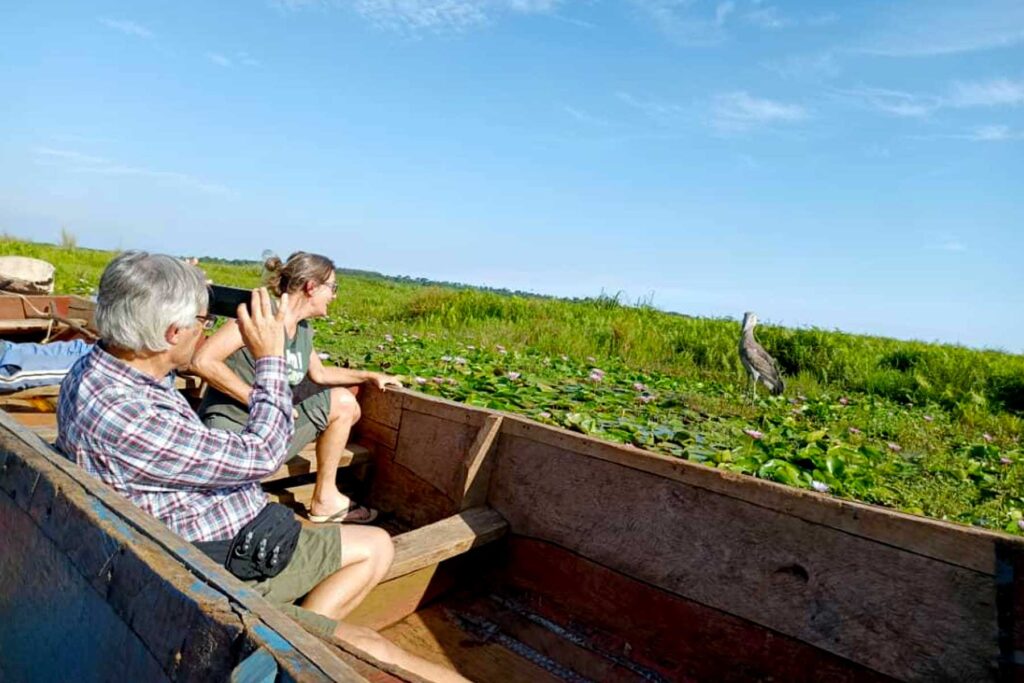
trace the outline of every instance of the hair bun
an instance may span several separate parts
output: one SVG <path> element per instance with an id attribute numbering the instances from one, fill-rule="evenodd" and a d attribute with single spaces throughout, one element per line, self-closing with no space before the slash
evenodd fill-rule
<path id="1" fill-rule="evenodd" d="M 279 273 L 282 269 L 284 265 L 280 258 L 272 253 L 268 254 L 264 251 L 264 269 L 270 273 Z"/>

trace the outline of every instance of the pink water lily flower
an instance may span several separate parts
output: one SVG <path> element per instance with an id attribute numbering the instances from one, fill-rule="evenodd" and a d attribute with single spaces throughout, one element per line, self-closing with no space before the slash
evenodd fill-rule
<path id="1" fill-rule="evenodd" d="M 506 373 L 506 375 L 510 380 L 516 380 L 520 378 L 521 374 L 522 373 L 514 371 L 510 371 Z"/>
<path id="2" fill-rule="evenodd" d="M 457 365 L 464 365 L 468 362 L 465 358 L 456 356 L 453 360 L 453 362 Z"/>
<path id="3" fill-rule="evenodd" d="M 848 430 L 850 434 L 857 435 L 862 434 L 862 430 L 861 430 L 856 427 L 852 427 L 852 426 L 848 428 Z"/>
<path id="4" fill-rule="evenodd" d="M 989 443 L 993 442 L 993 438 L 991 435 L 987 433 L 983 433 L 982 436 L 983 440 L 984 440 Z"/>
<path id="5" fill-rule="evenodd" d="M 566 355 L 561 353 L 560 358 L 563 362 L 565 362 L 569 361 L 569 357 Z"/>
<path id="6" fill-rule="evenodd" d="M 750 437 L 755 440 L 759 440 L 763 438 L 764 434 L 758 430 L 750 429 L 743 429 L 744 433 Z"/>
<path id="7" fill-rule="evenodd" d="M 890 450 L 894 452 L 898 452 L 902 451 L 902 447 L 896 443 L 892 442 L 887 442 L 887 446 Z"/>
<path id="8" fill-rule="evenodd" d="M 1018 527 L 1022 530 L 1024 530 L 1024 519 L 1022 519 L 1017 521 Z"/>
<path id="9" fill-rule="evenodd" d="M 442 384 L 446 382 L 445 378 L 436 376 L 432 378 L 432 381 L 437 384 Z"/>
<path id="10" fill-rule="evenodd" d="M 419 385 L 423 385 L 427 383 L 427 380 L 423 377 L 418 376 L 413 380 Z"/>
<path id="11" fill-rule="evenodd" d="M 646 392 L 647 388 L 644 384 L 639 382 L 636 382 L 632 385 L 634 389 L 635 390 L 639 392 Z"/>
<path id="12" fill-rule="evenodd" d="M 811 485 L 814 490 L 821 493 L 826 493 L 831 489 L 826 483 L 815 480 L 812 480 Z"/>
<path id="13" fill-rule="evenodd" d="M 924 421 L 928 422 L 932 422 L 933 421 L 933 417 L 929 415 L 924 415 L 923 417 Z"/>
<path id="14" fill-rule="evenodd" d="M 380 351 L 384 351 L 386 349 L 385 345 L 381 344 L 378 344 L 376 348 Z"/>
<path id="15" fill-rule="evenodd" d="M 843 396 L 838 399 L 838 403 L 841 405 L 845 406 L 849 404 L 849 400 L 847 397 Z"/>
<path id="16" fill-rule="evenodd" d="M 385 341 L 390 343 L 394 341 L 394 337 L 390 334 L 385 334 L 384 337 Z"/>
<path id="17" fill-rule="evenodd" d="M 330 354 L 325 352 L 319 352 L 317 355 L 320 360 L 326 360 L 330 359 Z"/>
<path id="18" fill-rule="evenodd" d="M 1004 465 L 1008 465 L 1012 464 L 1013 461 L 1009 458 L 1005 457 L 1001 457 L 1000 459 L 1000 463 Z"/>
<path id="19" fill-rule="evenodd" d="M 545 418 L 545 419 L 550 418 L 552 417 L 551 413 L 546 411 L 541 411 L 543 412 L 538 413 L 538 417 Z"/>
<path id="20" fill-rule="evenodd" d="M 637 397 L 638 401 L 643 404 L 647 404 L 655 400 L 654 395 L 644 394 Z"/>

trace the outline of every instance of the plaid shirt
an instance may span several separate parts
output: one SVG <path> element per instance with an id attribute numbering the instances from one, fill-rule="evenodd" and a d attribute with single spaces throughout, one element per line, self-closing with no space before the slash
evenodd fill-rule
<path id="1" fill-rule="evenodd" d="M 241 434 L 207 428 L 174 386 L 171 374 L 161 382 L 113 357 L 97 345 L 74 365 L 60 387 L 57 449 L 189 541 L 229 540 L 264 508 L 267 501 L 259 482 L 283 463 L 293 428 L 291 399 L 283 357 L 258 359 L 250 404 L 250 420 Z"/>

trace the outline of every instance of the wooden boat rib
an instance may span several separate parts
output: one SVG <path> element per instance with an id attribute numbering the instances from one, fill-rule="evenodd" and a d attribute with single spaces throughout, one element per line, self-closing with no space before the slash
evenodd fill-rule
<path id="1" fill-rule="evenodd" d="M 605 442 L 517 417 L 439 400 L 405 390 L 360 392 L 363 415 L 349 451 L 361 471 L 362 497 L 387 513 L 398 553 L 390 574 L 350 617 L 408 649 L 478 680 L 746 681 L 1024 680 L 1024 542 L 1018 538 L 918 517 L 795 489 Z M 0 414 L 0 534 L 10 543 L 0 560 L 0 674 L 12 680 L 75 670 L 83 679 L 222 679 L 243 674 L 295 680 L 416 680 L 411 674 L 381 665 L 351 645 L 336 647 L 315 639 L 185 542 L 55 453 L 31 431 Z M 299 501 L 307 481 L 287 471 L 266 486 Z"/>

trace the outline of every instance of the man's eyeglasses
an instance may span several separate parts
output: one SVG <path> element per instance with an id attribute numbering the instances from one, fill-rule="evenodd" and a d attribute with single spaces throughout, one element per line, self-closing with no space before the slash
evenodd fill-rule
<path id="1" fill-rule="evenodd" d="M 338 282 L 336 281 L 332 283 L 323 283 L 321 285 L 329 288 L 333 294 L 337 294 L 338 288 Z"/>
<path id="2" fill-rule="evenodd" d="M 215 315 L 195 315 L 196 319 L 200 321 L 204 330 L 209 330 L 213 328 L 217 322 L 219 318 Z"/>

